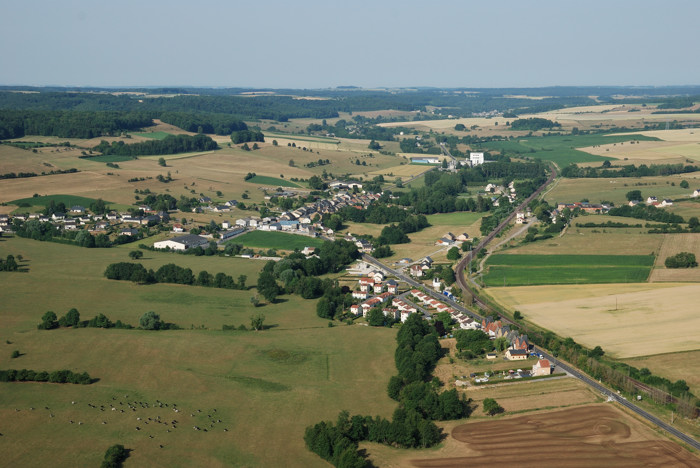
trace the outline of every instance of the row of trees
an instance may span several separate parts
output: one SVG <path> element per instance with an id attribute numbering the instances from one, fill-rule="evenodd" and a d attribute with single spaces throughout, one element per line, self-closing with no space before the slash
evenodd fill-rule
<path id="1" fill-rule="evenodd" d="M 94 381 L 87 372 L 79 373 L 75 373 L 69 370 L 59 370 L 51 372 L 43 371 L 37 371 L 25 369 L 18 370 L 11 369 L 7 370 L 0 370 L 0 382 L 21 382 L 28 381 L 58 383 L 66 383 L 86 385 L 90 384 Z"/>
<path id="2" fill-rule="evenodd" d="M 80 172 L 75 168 L 71 168 L 64 170 L 58 169 L 54 169 L 50 171 L 43 171 L 39 174 L 34 172 L 17 172 L 19 173 L 12 172 L 0 174 L 0 180 L 7 179 L 25 178 L 36 177 L 46 175 L 66 174 Z"/>
<path id="3" fill-rule="evenodd" d="M 230 137 L 233 143 L 236 144 L 251 142 L 264 142 L 264 135 L 261 131 L 249 130 L 240 130 L 232 132 Z"/>
<path id="4" fill-rule="evenodd" d="M 191 269 L 181 267 L 172 263 L 166 264 L 154 271 L 151 269 L 147 270 L 141 263 L 121 262 L 108 265 L 104 274 L 106 278 L 114 280 L 125 280 L 143 284 L 167 283 L 211 287 L 227 289 L 247 289 L 245 283 L 247 279 L 247 275 L 240 275 L 236 281 L 233 277 L 222 272 L 213 275 L 204 270 L 195 277 Z"/>
<path id="5" fill-rule="evenodd" d="M 41 318 L 42 322 L 37 325 L 37 329 L 44 330 L 49 330 L 56 329 L 60 327 L 87 328 L 106 328 L 129 329 L 135 328 L 132 325 L 124 323 L 119 320 L 113 322 L 101 312 L 89 320 L 81 321 L 79 312 L 73 307 L 63 316 L 59 319 L 53 311 L 47 311 Z"/>
<path id="6" fill-rule="evenodd" d="M 162 140 L 152 140 L 138 143 L 126 144 L 122 140 L 109 143 L 103 140 L 94 149 L 104 155 L 114 155 L 135 157 L 142 155 L 161 155 L 203 151 L 209 151 L 218 149 L 218 144 L 207 135 L 199 134 L 194 136 L 184 135 L 168 135 Z"/>
<path id="7" fill-rule="evenodd" d="M 638 166 L 632 165 L 625 165 L 620 167 L 611 165 L 610 161 L 605 161 L 601 167 L 580 167 L 575 164 L 571 164 L 563 169 L 561 172 L 562 177 L 573 178 L 616 178 L 662 176 L 694 172 L 700 170 L 700 167 L 694 165 L 680 164 L 662 164 L 649 166 L 642 164 Z"/>
<path id="8" fill-rule="evenodd" d="M 611 208 L 608 212 L 609 216 L 629 217 L 633 218 L 666 223 L 685 223 L 684 217 L 656 207 L 652 205 L 637 204 L 633 208 L 628 205 L 623 205 L 619 207 Z"/>

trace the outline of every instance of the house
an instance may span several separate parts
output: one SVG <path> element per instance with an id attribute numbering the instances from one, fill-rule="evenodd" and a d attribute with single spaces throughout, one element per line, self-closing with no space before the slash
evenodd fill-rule
<path id="1" fill-rule="evenodd" d="M 51 219 L 54 221 L 61 221 L 65 219 L 66 215 L 65 213 L 56 212 L 51 215 Z M 16 218 L 21 219 L 20 216 L 16 216 Z"/>
<path id="2" fill-rule="evenodd" d="M 432 281 L 432 286 L 436 291 L 440 291 L 441 289 L 441 282 L 440 278 L 435 277 Z"/>
<path id="3" fill-rule="evenodd" d="M 355 242 L 355 244 L 361 252 L 366 253 L 372 253 L 373 249 L 373 248 L 372 244 L 368 241 L 364 239 L 360 239 Z"/>
<path id="4" fill-rule="evenodd" d="M 539 376 L 550 375 L 552 372 L 552 368 L 550 362 L 546 359 L 540 359 L 533 365 L 532 370 L 532 376 Z"/>
<path id="5" fill-rule="evenodd" d="M 369 292 L 365 291 L 353 291 L 352 294 L 352 296 L 354 299 L 365 300 L 369 297 Z"/>
<path id="6" fill-rule="evenodd" d="M 527 335 L 521 335 L 517 337 L 516 337 L 511 344 L 514 348 L 520 349 L 529 350 L 530 346 L 529 341 Z"/>
<path id="7" fill-rule="evenodd" d="M 526 350 L 509 348 L 506 352 L 505 356 L 509 360 L 526 360 L 528 357 L 528 353 Z"/>
<path id="8" fill-rule="evenodd" d="M 398 294 L 398 283 L 392 279 L 391 279 L 387 281 L 386 280 L 387 291 L 392 294 Z"/>
<path id="9" fill-rule="evenodd" d="M 214 207 L 211 209 L 215 212 L 220 212 L 218 213 L 224 212 L 228 212 L 230 211 L 230 207 L 226 205 L 218 205 Z"/>
<path id="10" fill-rule="evenodd" d="M 629 206 L 632 207 L 633 207 L 639 204 L 639 201 L 637 200 L 630 200 L 628 203 Z"/>
<path id="11" fill-rule="evenodd" d="M 422 277 L 424 273 L 420 265 L 412 265 L 410 268 L 410 274 L 415 277 Z"/>
<path id="12" fill-rule="evenodd" d="M 77 224 L 75 220 L 66 220 L 63 225 L 64 230 L 77 230 Z"/>
<path id="13" fill-rule="evenodd" d="M 396 309 L 388 308 L 384 308 L 383 310 L 383 314 L 387 317 L 388 317 L 394 320 L 400 319 L 400 312 Z"/>
<path id="14" fill-rule="evenodd" d="M 375 283 L 373 278 L 361 278 L 359 281 L 360 290 L 364 292 L 369 292 L 370 288 L 373 288 L 374 284 Z"/>
<path id="15" fill-rule="evenodd" d="M 153 247 L 157 249 L 162 249 L 169 248 L 173 250 L 185 250 L 201 246 L 205 246 L 209 243 L 206 238 L 196 235 L 186 235 L 171 239 L 154 243 Z"/>
<path id="16" fill-rule="evenodd" d="M 483 164 L 484 162 L 484 153 L 482 152 L 470 152 L 470 163 L 472 167 Z"/>
<path id="17" fill-rule="evenodd" d="M 124 235 L 132 237 L 133 236 L 137 236 L 139 232 L 137 229 L 127 228 L 125 228 L 120 231 L 120 235 Z"/>
<path id="18" fill-rule="evenodd" d="M 517 212 L 516 215 L 516 224 L 524 224 L 525 222 L 525 214 L 522 212 Z"/>
<path id="19" fill-rule="evenodd" d="M 80 205 L 75 205 L 71 207 L 70 211 L 71 213 L 80 214 L 85 213 L 86 211 L 85 207 L 84 207 Z"/>
<path id="20" fill-rule="evenodd" d="M 212 201 L 210 197 L 202 196 L 204 197 L 199 198 L 198 201 L 200 203 L 210 203 Z"/>
<path id="21" fill-rule="evenodd" d="M 361 309 L 360 305 L 354 304 L 350 306 L 350 312 L 355 315 L 358 316 L 361 314 Z"/>
<path id="22" fill-rule="evenodd" d="M 691 196 L 695 198 L 700 197 L 700 189 L 696 189 Z"/>
<path id="23" fill-rule="evenodd" d="M 658 203 L 658 200 L 656 196 L 649 196 L 646 201 L 647 204 L 653 204 Z"/>
<path id="24" fill-rule="evenodd" d="M 453 244 L 455 242 L 448 238 L 440 238 L 442 239 L 438 239 L 435 243 L 435 245 L 445 246 L 449 246 Z"/>
<path id="25" fill-rule="evenodd" d="M 376 271 L 369 275 L 369 276 L 374 279 L 375 284 L 376 283 L 380 283 L 385 279 L 385 275 L 380 271 Z"/>
<path id="26" fill-rule="evenodd" d="M 406 321 L 411 314 L 413 312 L 411 312 L 407 310 L 405 311 L 401 311 L 400 314 L 400 319 L 402 323 Z"/>
<path id="27" fill-rule="evenodd" d="M 183 233 L 185 230 L 183 226 L 181 224 L 177 223 L 173 225 L 173 227 L 172 231 L 175 233 Z"/>
<path id="28" fill-rule="evenodd" d="M 316 249 L 315 247 L 305 246 L 303 250 L 300 252 L 306 256 L 308 256 L 314 253 L 315 253 Z"/>
<path id="29" fill-rule="evenodd" d="M 662 207 L 671 206 L 673 205 L 673 201 L 670 199 L 663 199 L 660 205 Z"/>
<path id="30" fill-rule="evenodd" d="M 235 200 L 231 200 L 227 201 L 223 204 L 229 207 L 233 207 L 237 206 L 238 202 Z"/>
<path id="31" fill-rule="evenodd" d="M 381 282 L 375 282 L 373 286 L 373 292 L 376 294 L 381 294 L 383 291 L 383 283 Z"/>
<path id="32" fill-rule="evenodd" d="M 463 234 L 458 235 L 456 239 L 456 240 L 461 242 L 465 242 L 469 240 L 469 236 L 465 233 L 461 233 Z"/>

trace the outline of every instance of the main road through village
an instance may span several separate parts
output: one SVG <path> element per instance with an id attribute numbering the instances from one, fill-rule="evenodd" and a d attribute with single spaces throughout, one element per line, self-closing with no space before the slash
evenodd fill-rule
<path id="1" fill-rule="evenodd" d="M 557 359 L 545 350 L 535 347 L 534 352 L 540 354 L 554 365 L 598 391 L 612 400 L 619 403 L 658 427 L 698 450 L 700 450 L 700 443 L 696 440 L 629 401 L 592 379 L 582 372 Z M 484 239 L 457 264 L 455 271 L 457 283 L 466 295 L 474 298 L 474 302 L 483 310 L 489 311 L 490 307 L 478 298 L 477 294 L 469 287 L 464 275 L 465 268 L 479 252 L 495 238 L 513 219 L 518 211 L 524 210 L 528 204 L 544 190 L 557 176 L 556 167 L 551 167 L 551 171 L 547 180 L 532 194 L 524 201 Z M 373 257 L 363 253 L 363 259 L 416 288 L 425 286 L 402 272 L 388 267 Z M 454 308 L 476 320 L 481 321 L 484 317 L 464 307 L 443 295 L 429 289 L 425 288 L 426 292 L 434 298 L 450 304 Z M 512 323 L 504 317 L 504 321 Z"/>

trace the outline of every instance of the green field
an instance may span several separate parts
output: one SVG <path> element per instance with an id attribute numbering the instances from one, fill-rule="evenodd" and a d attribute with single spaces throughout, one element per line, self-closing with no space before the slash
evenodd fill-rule
<path id="1" fill-rule="evenodd" d="M 0 443 L 5 466 L 98 466 L 107 448 L 117 442 L 132 451 L 124 466 L 184 467 L 189 466 L 277 466 L 322 467 L 328 464 L 306 449 L 303 439 L 305 426 L 335 418 L 341 408 L 356 414 L 390 416 L 397 404 L 386 396 L 387 378 L 395 372 L 393 358 L 395 329 L 339 325 L 331 328 L 315 314 L 315 302 L 286 294 L 276 303 L 253 308 L 249 300 L 256 290 L 241 291 L 168 284 L 143 285 L 105 279 L 102 275 L 109 262 L 127 261 L 132 245 L 106 249 L 89 249 L 18 238 L 0 238 L 0 256 L 22 254 L 29 273 L 0 273 L 4 293 L 0 310 L 0 368 L 48 370 L 65 369 L 85 371 L 100 381 L 88 386 L 41 383 L 0 383 L 0 419 L 2 423 Z M 184 330 L 159 332 L 88 328 L 45 331 L 35 329 L 44 311 L 51 310 L 62 316 L 71 306 L 78 309 L 83 320 L 102 312 L 111 319 L 136 324 L 144 311 L 153 310 L 165 320 L 179 324 Z M 251 285 L 265 262 L 226 257 L 197 257 L 147 251 L 141 262 L 149 269 L 168 262 L 212 273 L 247 274 Z M 268 331 L 221 331 L 221 325 L 249 325 L 253 313 L 264 313 Z M 132 412 L 126 402 L 148 402 L 149 408 L 137 404 Z M 21 358 L 9 358 L 13 349 L 21 350 Z M 167 425 L 148 420 L 160 417 Z M 157 400 L 171 406 L 157 407 Z M 173 402 L 181 412 L 174 413 Z"/>
<path id="2" fill-rule="evenodd" d="M 87 208 L 92 203 L 96 201 L 96 199 L 73 195 L 44 195 L 46 196 L 31 197 L 14 200 L 8 203 L 13 205 L 26 204 L 33 206 L 47 206 L 52 200 L 56 203 L 64 203 L 67 209 L 74 205 L 81 205 Z M 108 204 L 112 202 L 104 201 Z"/>
<path id="3" fill-rule="evenodd" d="M 472 224 L 483 217 L 484 213 L 462 212 L 454 212 L 452 213 L 445 213 L 429 215 L 427 217 L 430 224 L 434 226 L 451 226 L 462 225 L 467 226 Z M 460 234 L 456 232 L 453 234 L 457 235 Z"/>
<path id="4" fill-rule="evenodd" d="M 164 139 L 171 134 L 166 132 L 160 131 L 156 132 L 133 133 L 131 134 L 137 136 L 141 137 L 162 140 Z"/>
<path id="5" fill-rule="evenodd" d="M 623 142 L 632 141 L 658 141 L 658 138 L 636 135 L 556 135 L 539 137 L 532 136 L 508 141 L 496 141 L 484 143 L 482 149 L 496 152 L 503 151 L 507 154 L 512 154 L 519 157 L 527 157 L 541 159 L 553 162 L 562 168 L 572 163 L 593 162 L 609 160 L 614 160 L 614 158 L 599 156 L 584 152 L 577 149 L 590 146 Z"/>
<path id="6" fill-rule="evenodd" d="M 247 247 L 287 250 L 302 249 L 307 246 L 314 247 L 319 247 L 325 242 L 321 239 L 300 235 L 271 231 L 262 231 L 256 230 L 244 234 L 228 241 L 237 244 L 241 244 Z"/>
<path id="7" fill-rule="evenodd" d="M 654 257 L 650 255 L 522 255 L 496 254 L 489 257 L 486 263 L 486 272 L 483 277 L 484 284 L 491 287 L 502 286 L 515 286 L 553 284 L 622 283 L 639 282 L 646 282 L 654 262 Z"/>
<path id="8" fill-rule="evenodd" d="M 105 163 L 110 162 L 114 163 L 117 162 L 130 161 L 135 159 L 129 156 L 121 155 L 102 155 L 86 158 L 80 158 L 89 161 L 101 162 Z"/>
<path id="9" fill-rule="evenodd" d="M 264 185 L 268 185 L 286 187 L 300 188 L 301 186 L 293 182 L 284 179 L 266 176 L 261 176 L 257 175 L 247 180 L 247 182 L 259 184 Z"/>
<path id="10" fill-rule="evenodd" d="M 323 143 L 328 143 L 337 144 L 341 142 L 334 138 L 329 137 L 311 136 L 298 136 L 294 134 L 290 134 L 274 132 L 265 131 L 264 134 L 266 139 L 274 139 L 276 138 L 294 140 L 299 141 L 303 141 Z"/>

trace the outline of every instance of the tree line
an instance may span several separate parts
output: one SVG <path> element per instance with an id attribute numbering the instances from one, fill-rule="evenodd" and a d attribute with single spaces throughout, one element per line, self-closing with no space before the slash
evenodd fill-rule
<path id="1" fill-rule="evenodd" d="M 633 208 L 628 205 L 623 205 L 619 207 L 612 208 L 608 211 L 608 215 L 613 216 L 626 217 L 666 223 L 685 223 L 685 219 L 681 216 L 656 207 L 652 205 L 637 204 Z"/>
<path id="2" fill-rule="evenodd" d="M 108 235 L 103 233 L 94 235 L 85 230 L 62 230 L 57 226 L 49 222 L 42 222 L 36 219 L 22 221 L 15 218 L 13 221 L 13 230 L 16 235 L 20 237 L 41 241 L 46 241 L 64 243 L 89 248 L 108 248 L 116 245 L 120 245 L 136 241 L 142 236 L 140 234 L 135 236 L 119 235 L 112 240 Z"/>
<path id="3" fill-rule="evenodd" d="M 562 169 L 561 173 L 562 177 L 573 178 L 618 178 L 639 177 L 662 176 L 695 172 L 700 170 L 699 166 L 684 164 L 666 164 L 652 165 L 648 166 L 644 164 L 637 166 L 631 165 L 615 166 L 611 165 L 609 161 L 605 161 L 601 167 L 580 167 L 575 164 L 571 164 Z"/>
<path id="4" fill-rule="evenodd" d="M 555 122 L 548 119 L 540 118 L 528 118 L 524 119 L 517 119 L 512 122 L 510 126 L 512 130 L 522 130 L 537 131 L 546 128 L 550 128 L 561 127 L 561 124 Z"/>
<path id="5" fill-rule="evenodd" d="M 391 422 L 385 418 L 355 415 L 351 417 L 346 410 L 340 413 L 335 424 L 323 421 L 307 428 L 304 437 L 307 448 L 336 466 L 365 467 L 370 465 L 358 452 L 358 442 L 369 441 L 401 448 L 426 448 L 437 444 L 441 438 L 441 431 L 433 421 L 466 418 L 471 414 L 471 401 L 459 396 L 455 389 L 438 393 L 436 379 L 430 380 L 431 373 L 442 352 L 435 329 L 418 314 L 411 314 L 397 334 L 397 346 L 395 357 L 398 375 L 391 377 L 388 386 L 389 396 L 399 402 L 399 407 L 394 411 Z"/>
<path id="6" fill-rule="evenodd" d="M 159 155 L 174 154 L 188 152 L 208 151 L 218 149 L 218 144 L 208 136 L 201 134 L 193 136 L 185 135 L 168 135 L 162 140 L 152 140 L 138 143 L 126 144 L 122 140 L 109 143 L 103 140 L 93 149 L 105 155 L 114 155 L 136 157 L 142 155 Z"/>
<path id="7" fill-rule="evenodd" d="M 144 284 L 168 283 L 229 289 L 247 289 L 245 283 L 247 279 L 246 275 L 240 275 L 236 281 L 233 277 L 224 273 L 211 274 L 204 269 L 195 277 L 191 269 L 178 266 L 172 263 L 163 265 L 158 270 L 146 269 L 141 263 L 120 262 L 108 265 L 104 273 L 105 277 L 112 280 L 124 280 Z"/>
<path id="8" fill-rule="evenodd" d="M 78 373 L 68 370 L 59 370 L 51 372 L 43 371 L 37 371 L 25 369 L 18 370 L 12 369 L 7 370 L 0 370 L 0 382 L 24 382 L 28 381 L 56 383 L 66 383 L 86 385 L 93 383 L 95 380 L 86 372 Z"/>
<path id="9" fill-rule="evenodd" d="M 75 168 L 71 168 L 63 170 L 59 169 L 55 169 L 48 172 L 44 171 L 39 174 L 32 172 L 19 172 L 17 173 L 11 172 L 3 174 L 0 174 L 0 180 L 5 179 L 27 178 L 48 175 L 64 174 L 80 172 Z"/>
<path id="10" fill-rule="evenodd" d="M 261 131 L 251 130 L 240 130 L 232 132 L 230 137 L 233 143 L 237 144 L 249 142 L 264 142 L 264 135 Z"/>

